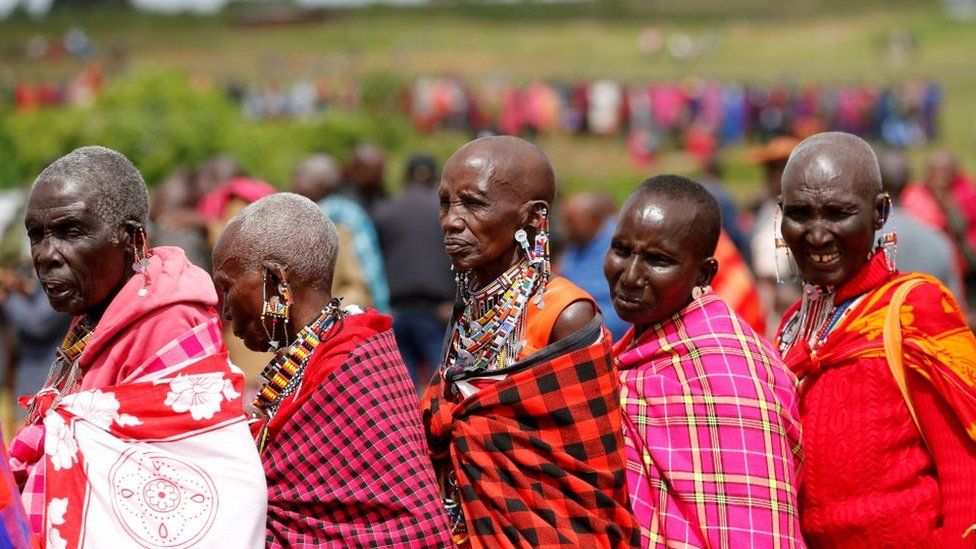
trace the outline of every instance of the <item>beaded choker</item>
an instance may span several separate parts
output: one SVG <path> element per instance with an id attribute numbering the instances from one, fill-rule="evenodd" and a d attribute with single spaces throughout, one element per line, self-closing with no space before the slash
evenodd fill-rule
<path id="1" fill-rule="evenodd" d="M 780 352 L 783 356 L 800 341 L 807 341 L 814 356 L 826 339 L 832 328 L 838 324 L 850 310 L 852 305 L 857 301 L 856 297 L 848 299 L 839 304 L 834 305 L 835 292 L 829 288 L 822 288 L 809 284 L 805 286 L 800 309 L 784 328 L 780 343 Z"/>
<path id="2" fill-rule="evenodd" d="M 65 336 L 50 370 L 42 389 L 29 400 L 26 425 L 34 424 L 38 418 L 38 399 L 46 395 L 53 396 L 51 408 L 63 397 L 76 391 L 80 383 L 78 360 L 83 352 L 92 335 L 93 329 L 83 320 L 76 323 Z"/>
<path id="3" fill-rule="evenodd" d="M 529 301 L 541 288 L 543 274 L 536 263 L 523 260 L 480 290 L 472 291 L 470 282 L 465 277 L 459 290 L 465 307 L 456 324 L 449 349 L 444 374 L 452 377 L 463 372 L 480 372 L 502 369 L 516 362 L 524 344 L 525 310 Z"/>
<path id="4" fill-rule="evenodd" d="M 317 318 L 305 327 L 298 333 L 294 342 L 288 347 L 278 352 L 261 373 L 262 385 L 251 404 L 267 419 L 271 419 L 284 399 L 296 390 L 300 384 L 308 359 L 322 340 L 323 335 L 342 317 L 339 299 L 333 299 Z"/>

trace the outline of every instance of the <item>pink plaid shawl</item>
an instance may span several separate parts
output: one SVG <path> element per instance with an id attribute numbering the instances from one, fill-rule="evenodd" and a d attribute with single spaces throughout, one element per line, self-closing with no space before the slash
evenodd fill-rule
<path id="1" fill-rule="evenodd" d="M 795 471 L 799 461 L 800 428 L 793 375 L 784 366 L 775 350 L 714 294 L 706 294 L 669 319 L 646 330 L 635 343 L 633 328 L 617 345 L 615 352 L 622 382 L 621 397 L 625 411 L 624 426 L 628 462 L 627 479 L 633 508 L 641 529 L 642 547 L 803 547 L 798 521 Z"/>
<path id="2" fill-rule="evenodd" d="M 268 485 L 267 548 L 435 547 L 452 546 L 446 514 L 439 500 L 432 464 L 429 459 L 415 389 L 400 356 L 391 329 L 363 339 L 357 337 L 354 349 L 345 356 L 329 356 L 331 340 L 324 341 L 312 356 L 307 368 L 311 371 L 330 367 L 329 360 L 338 362 L 320 382 L 303 388 L 308 393 L 262 454 Z M 367 322 L 372 312 L 345 318 L 350 324 Z"/>

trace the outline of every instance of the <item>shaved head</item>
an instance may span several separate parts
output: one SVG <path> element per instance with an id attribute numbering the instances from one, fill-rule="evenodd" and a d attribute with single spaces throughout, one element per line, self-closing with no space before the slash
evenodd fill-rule
<path id="1" fill-rule="evenodd" d="M 553 168 L 547 156 L 535 145 L 518 137 L 506 136 L 494 136 L 477 139 L 465 145 L 450 158 L 445 166 L 445 171 L 453 164 L 462 164 L 479 170 L 490 183 L 493 190 L 509 193 L 523 202 L 538 200 L 544 201 L 551 206 L 555 196 L 555 177 Z"/>
<path id="2" fill-rule="evenodd" d="M 305 285 L 327 291 L 331 288 L 338 248 L 338 235 L 334 225 L 315 203 L 304 197 L 291 193 L 276 193 L 263 198 L 247 207 L 230 222 L 216 244 L 213 254 L 214 265 L 217 269 L 230 258 L 235 258 L 244 268 L 259 270 L 263 260 L 275 260 L 286 266 L 290 277 L 289 281 L 300 281 Z"/>
<path id="3" fill-rule="evenodd" d="M 852 134 L 840 132 L 825 132 L 810 137 L 802 141 L 792 152 L 783 173 L 783 193 L 788 185 L 796 185 L 799 181 L 818 180 L 852 185 L 852 190 L 863 198 L 873 200 L 883 189 L 879 163 L 874 151 L 866 141 Z"/>
<path id="4" fill-rule="evenodd" d="M 313 201 L 318 202 L 338 188 L 342 179 L 342 171 L 340 166 L 334 158 L 326 154 L 316 154 L 305 159 L 295 170 L 292 183 L 292 191 Z"/>
<path id="5" fill-rule="evenodd" d="M 714 254 L 720 237 L 722 216 L 720 208 L 716 199 L 699 182 L 677 175 L 667 174 L 650 178 L 644 181 L 626 202 L 631 211 L 635 205 L 645 205 L 653 201 L 661 202 L 662 200 L 681 206 L 666 213 L 672 216 L 680 216 L 679 227 L 684 227 L 684 233 L 687 239 L 683 244 L 692 247 L 697 253 L 699 259 L 706 259 Z"/>

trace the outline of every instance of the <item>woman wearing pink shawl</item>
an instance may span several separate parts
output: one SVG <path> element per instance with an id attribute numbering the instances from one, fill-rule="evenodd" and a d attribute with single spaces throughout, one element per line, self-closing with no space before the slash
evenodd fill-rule
<path id="1" fill-rule="evenodd" d="M 207 273 L 189 263 L 182 249 L 165 247 L 147 249 L 145 230 L 149 195 L 140 173 L 122 154 L 100 147 L 83 147 L 54 162 L 40 174 L 32 187 L 25 220 L 34 266 L 53 309 L 75 316 L 42 391 L 26 400 L 28 419 L 11 444 L 11 463 L 35 532 L 52 548 L 128 546 L 179 547 L 201 546 L 262 547 L 266 509 L 265 484 L 260 462 L 250 438 L 242 406 L 243 374 L 228 362 L 215 308 L 218 298 Z"/>
<path id="2" fill-rule="evenodd" d="M 646 180 L 624 205 L 604 266 L 616 313 L 634 326 L 618 343 L 614 351 L 620 376 L 627 458 L 627 479 L 632 507 L 640 527 L 642 547 L 803 547 L 797 512 L 796 467 L 799 462 L 799 424 L 794 379 L 772 347 L 708 288 L 719 266 L 713 256 L 720 233 L 720 206 L 700 184 L 682 177 L 667 175 Z"/>

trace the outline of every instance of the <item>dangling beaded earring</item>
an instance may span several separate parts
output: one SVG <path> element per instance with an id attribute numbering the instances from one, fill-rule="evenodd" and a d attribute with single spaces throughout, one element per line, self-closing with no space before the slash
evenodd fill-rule
<path id="1" fill-rule="evenodd" d="M 539 273 L 539 279 L 536 281 L 538 290 L 533 303 L 541 310 L 545 305 L 544 298 L 551 271 L 549 229 L 548 208 L 543 207 L 541 211 L 542 221 L 539 229 L 536 234 L 533 251 L 529 260 L 535 262 Z"/>
<path id="2" fill-rule="evenodd" d="M 286 281 L 284 271 L 279 269 L 278 273 L 281 280 L 277 288 L 278 295 L 267 297 L 268 277 L 268 270 L 264 268 L 262 289 L 263 307 L 261 318 L 261 323 L 269 339 L 269 352 L 277 352 L 281 345 L 281 341 L 276 338 L 278 322 L 282 323 L 283 337 L 287 338 L 287 329 L 290 313 L 290 307 L 294 303 L 290 287 Z M 267 327 L 265 320 L 270 320 L 271 328 Z"/>
<path id="3" fill-rule="evenodd" d="M 148 293 L 149 278 L 148 274 L 149 260 L 151 253 L 147 248 L 147 239 L 143 228 L 139 227 L 133 234 L 131 244 L 133 253 L 134 261 L 131 267 L 136 273 L 143 275 L 143 284 L 136 294 L 140 297 L 145 297 Z"/>
<path id="4" fill-rule="evenodd" d="M 879 241 L 879 245 L 884 253 L 889 272 L 893 273 L 896 269 L 897 241 L 897 231 L 893 229 L 889 232 L 883 233 Z M 890 196 L 886 194 L 885 199 L 883 215 L 883 225 L 887 223 L 892 214 L 892 200 Z"/>
<path id="5" fill-rule="evenodd" d="M 790 251 L 782 235 L 781 224 L 782 226 L 782 210 L 780 206 L 777 206 L 773 219 L 774 227 L 774 244 L 775 242 L 774 256 L 776 279 L 777 284 L 781 285 L 785 282 L 781 272 L 781 264 L 790 265 Z"/>

